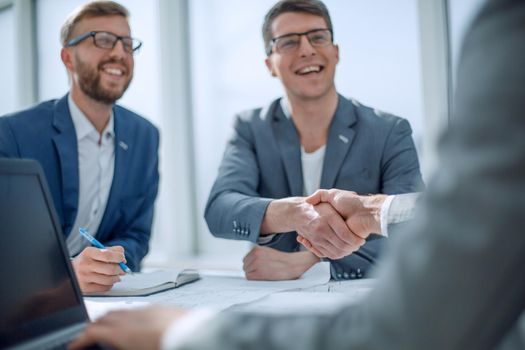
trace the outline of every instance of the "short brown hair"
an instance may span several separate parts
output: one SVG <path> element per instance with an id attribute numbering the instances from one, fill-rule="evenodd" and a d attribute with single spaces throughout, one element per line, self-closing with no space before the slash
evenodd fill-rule
<path id="1" fill-rule="evenodd" d="M 271 26 L 276 17 L 284 13 L 293 12 L 310 14 L 322 17 L 325 21 L 328 27 L 332 32 L 333 36 L 333 29 L 331 19 L 327 7 L 322 1 L 316 0 L 281 0 L 272 7 L 266 14 L 262 28 L 262 33 L 265 47 L 265 51 L 268 56 L 271 54 L 271 47 L 270 43 L 272 38 Z"/>
<path id="2" fill-rule="evenodd" d="M 95 17 L 119 15 L 124 17 L 127 19 L 129 16 L 129 11 L 124 6 L 112 1 L 92 1 L 80 6 L 70 14 L 62 26 L 60 34 L 61 43 L 65 47 L 73 32 L 77 23 L 81 21 L 82 19 Z"/>

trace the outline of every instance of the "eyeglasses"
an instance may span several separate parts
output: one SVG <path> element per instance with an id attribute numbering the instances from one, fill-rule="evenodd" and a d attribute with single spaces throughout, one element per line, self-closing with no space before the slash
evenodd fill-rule
<path id="1" fill-rule="evenodd" d="M 267 49 L 267 55 L 270 56 L 275 48 L 275 52 L 283 54 L 292 53 L 300 47 L 301 36 L 306 36 L 310 44 L 314 47 L 325 47 L 333 43 L 333 33 L 331 29 L 314 29 L 309 31 L 301 33 L 289 33 L 272 39 Z"/>
<path id="2" fill-rule="evenodd" d="M 99 48 L 106 49 L 113 49 L 118 41 L 119 39 L 122 43 L 124 51 L 131 54 L 140 48 L 142 44 L 140 40 L 126 36 L 119 36 L 115 34 L 109 32 L 99 31 L 92 31 L 80 35 L 74 38 L 67 42 L 66 47 L 74 46 L 78 44 L 87 38 L 92 37 L 94 45 Z"/>

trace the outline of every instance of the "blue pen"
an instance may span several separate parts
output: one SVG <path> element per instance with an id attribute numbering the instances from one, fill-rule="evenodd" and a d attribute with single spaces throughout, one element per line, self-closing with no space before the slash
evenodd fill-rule
<path id="1" fill-rule="evenodd" d="M 100 249 L 106 249 L 106 247 L 102 244 L 95 238 L 88 233 L 86 229 L 81 227 L 79 230 L 80 235 L 81 235 L 85 238 L 94 246 Z M 122 262 L 118 263 L 122 270 L 127 273 L 132 273 L 131 269 L 125 264 Z"/>

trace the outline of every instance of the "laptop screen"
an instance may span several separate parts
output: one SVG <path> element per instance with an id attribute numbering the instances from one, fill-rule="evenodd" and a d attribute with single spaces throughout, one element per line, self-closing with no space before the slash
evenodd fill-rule
<path id="1" fill-rule="evenodd" d="M 17 344 L 77 323 L 86 322 L 88 319 L 63 240 L 62 234 L 42 172 L 36 162 L 30 161 L 0 159 L 0 238 L 1 242 L 0 265 L 1 290 L 0 309 L 0 347 Z"/>

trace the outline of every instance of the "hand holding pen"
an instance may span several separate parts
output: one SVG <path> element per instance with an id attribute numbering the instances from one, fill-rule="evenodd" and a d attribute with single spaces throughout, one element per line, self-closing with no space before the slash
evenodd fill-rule
<path id="1" fill-rule="evenodd" d="M 85 238 L 94 246 L 100 249 L 108 249 L 95 238 L 88 233 L 86 229 L 81 227 L 79 230 L 80 235 L 81 235 Z M 118 264 L 124 272 L 128 273 L 132 273 L 131 269 L 124 263 L 123 262 L 119 262 Z"/>
<path id="2" fill-rule="evenodd" d="M 87 247 L 78 255 L 73 259 L 72 263 L 81 289 L 83 293 L 94 292 L 101 292 L 109 290 L 116 282 L 120 281 L 120 276 L 125 274 L 125 270 L 132 271 L 125 264 L 124 248 L 120 246 L 105 247 L 93 237 L 84 229 L 79 231 L 80 234 L 97 247 Z"/>

